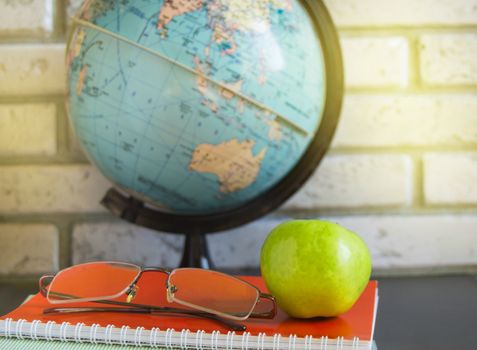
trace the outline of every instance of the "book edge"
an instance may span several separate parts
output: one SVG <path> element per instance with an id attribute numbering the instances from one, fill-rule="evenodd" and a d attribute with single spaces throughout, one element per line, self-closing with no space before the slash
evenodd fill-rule
<path id="1" fill-rule="evenodd" d="M 300 337 L 293 335 L 282 337 L 278 334 L 270 335 L 263 333 L 253 336 L 246 332 L 241 335 L 230 332 L 223 334 L 217 331 L 206 333 L 202 331 L 192 332 L 186 329 L 178 331 L 171 329 L 164 331 L 157 329 L 146 330 L 142 327 L 132 328 L 125 326 L 119 328 L 112 325 L 101 327 L 97 324 L 90 326 L 86 326 L 80 323 L 73 325 L 66 322 L 59 324 L 51 321 L 44 323 L 38 320 L 30 322 L 23 320 L 6 319 L 0 321 L 0 337 L 9 338 L 55 341 L 82 343 L 94 343 L 136 346 L 158 346 L 170 349 L 175 348 L 212 349 L 216 350 L 220 349 L 292 350 L 330 349 L 328 348 L 363 350 L 372 348 L 373 340 L 345 339 L 343 337 L 333 338 L 324 337 L 314 338 L 310 336 Z"/>

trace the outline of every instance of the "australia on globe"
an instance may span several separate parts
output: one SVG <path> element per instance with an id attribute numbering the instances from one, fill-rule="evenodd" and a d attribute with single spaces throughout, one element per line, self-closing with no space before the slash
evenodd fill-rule
<path id="1" fill-rule="evenodd" d="M 167 212 L 192 215 L 214 213 L 239 207 L 271 188 L 286 176 L 307 151 L 320 124 L 325 103 L 325 68 L 322 47 L 313 21 L 303 2 L 292 0 L 86 0 L 73 21 L 73 28 L 67 52 L 68 82 L 68 111 L 77 137 L 88 157 L 106 177 L 128 193 L 151 203 Z"/>

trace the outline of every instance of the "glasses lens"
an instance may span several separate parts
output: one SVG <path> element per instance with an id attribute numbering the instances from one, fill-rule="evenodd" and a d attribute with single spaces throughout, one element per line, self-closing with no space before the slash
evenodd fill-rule
<path id="1" fill-rule="evenodd" d="M 211 313 L 234 319 L 241 320 L 245 319 L 249 316 L 258 300 L 259 294 L 258 290 L 254 287 L 246 282 L 232 276 L 213 271 L 207 270 L 186 268 L 174 270 L 169 277 L 169 288 L 173 288 L 173 301 L 197 309 Z"/>
<path id="2" fill-rule="evenodd" d="M 77 265 L 66 269 L 59 272 L 54 278 L 48 289 L 47 300 L 52 303 L 59 303 L 111 299 L 117 297 L 123 293 L 137 277 L 141 271 L 140 267 L 132 264 L 112 262 L 96 262 Z"/>

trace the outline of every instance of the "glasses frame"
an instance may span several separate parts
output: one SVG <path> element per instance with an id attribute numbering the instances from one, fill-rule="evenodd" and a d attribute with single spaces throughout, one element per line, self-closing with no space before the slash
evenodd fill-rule
<path id="1" fill-rule="evenodd" d="M 276 315 L 277 309 L 275 299 L 271 294 L 263 293 L 254 285 L 235 276 L 212 270 L 208 270 L 214 273 L 222 275 L 228 278 L 234 278 L 251 287 L 257 291 L 257 298 L 250 312 L 245 316 L 236 316 L 203 307 L 174 298 L 176 287 L 170 281 L 171 276 L 178 270 L 204 270 L 197 268 L 182 268 L 170 269 L 158 267 L 143 267 L 133 264 L 115 261 L 99 261 L 80 264 L 64 269 L 53 275 L 45 275 L 40 278 L 39 283 L 39 289 L 41 294 L 52 304 L 64 304 L 82 302 L 89 302 L 119 306 L 123 306 L 123 308 L 113 307 L 106 308 L 102 307 L 60 307 L 48 308 L 43 310 L 43 314 L 64 313 L 93 312 L 116 312 L 156 314 L 160 313 L 171 314 L 180 314 L 210 319 L 217 321 L 230 328 L 237 331 L 245 331 L 247 326 L 232 321 L 242 321 L 248 318 L 267 319 L 273 319 Z M 90 265 L 99 263 L 104 264 L 112 264 L 129 265 L 138 268 L 138 274 L 130 284 L 120 292 L 112 296 L 93 298 L 78 298 L 72 295 L 61 295 L 64 299 L 52 301 L 48 300 L 50 292 L 47 287 L 53 283 L 56 276 L 58 276 L 63 272 L 78 266 Z M 191 308 L 191 310 L 169 307 L 156 306 L 111 300 L 125 294 L 129 297 L 134 297 L 137 291 L 136 286 L 143 274 L 148 272 L 159 272 L 167 275 L 165 284 L 167 301 L 171 303 L 174 302 Z M 269 300 L 272 305 L 272 310 L 264 312 L 252 312 L 261 299 Z"/>

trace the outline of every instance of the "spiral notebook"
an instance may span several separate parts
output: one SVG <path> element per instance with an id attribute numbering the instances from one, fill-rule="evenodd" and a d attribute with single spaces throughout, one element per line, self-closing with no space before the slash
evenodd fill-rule
<path id="1" fill-rule="evenodd" d="M 360 298 L 348 312 L 338 317 L 331 318 L 299 319 L 290 318 L 280 309 L 273 320 L 250 319 L 243 322 L 247 327 L 247 332 L 233 332 L 216 322 L 193 317 L 163 316 L 136 314 L 109 313 L 43 314 L 42 310 L 52 306 L 39 293 L 10 313 L 0 318 L 0 337 L 38 340 L 44 344 L 45 340 L 50 341 L 122 345 L 181 349 L 214 350 L 222 349 L 229 350 L 237 349 L 244 350 L 291 350 L 372 349 L 374 328 L 377 309 L 377 281 L 370 281 Z M 148 300 L 157 299 L 163 285 L 153 276 L 161 274 L 145 274 L 139 285 L 138 303 L 148 304 Z M 263 280 L 259 277 L 241 277 L 266 292 Z M 78 303 L 73 306 L 92 306 L 87 303 Z"/>

